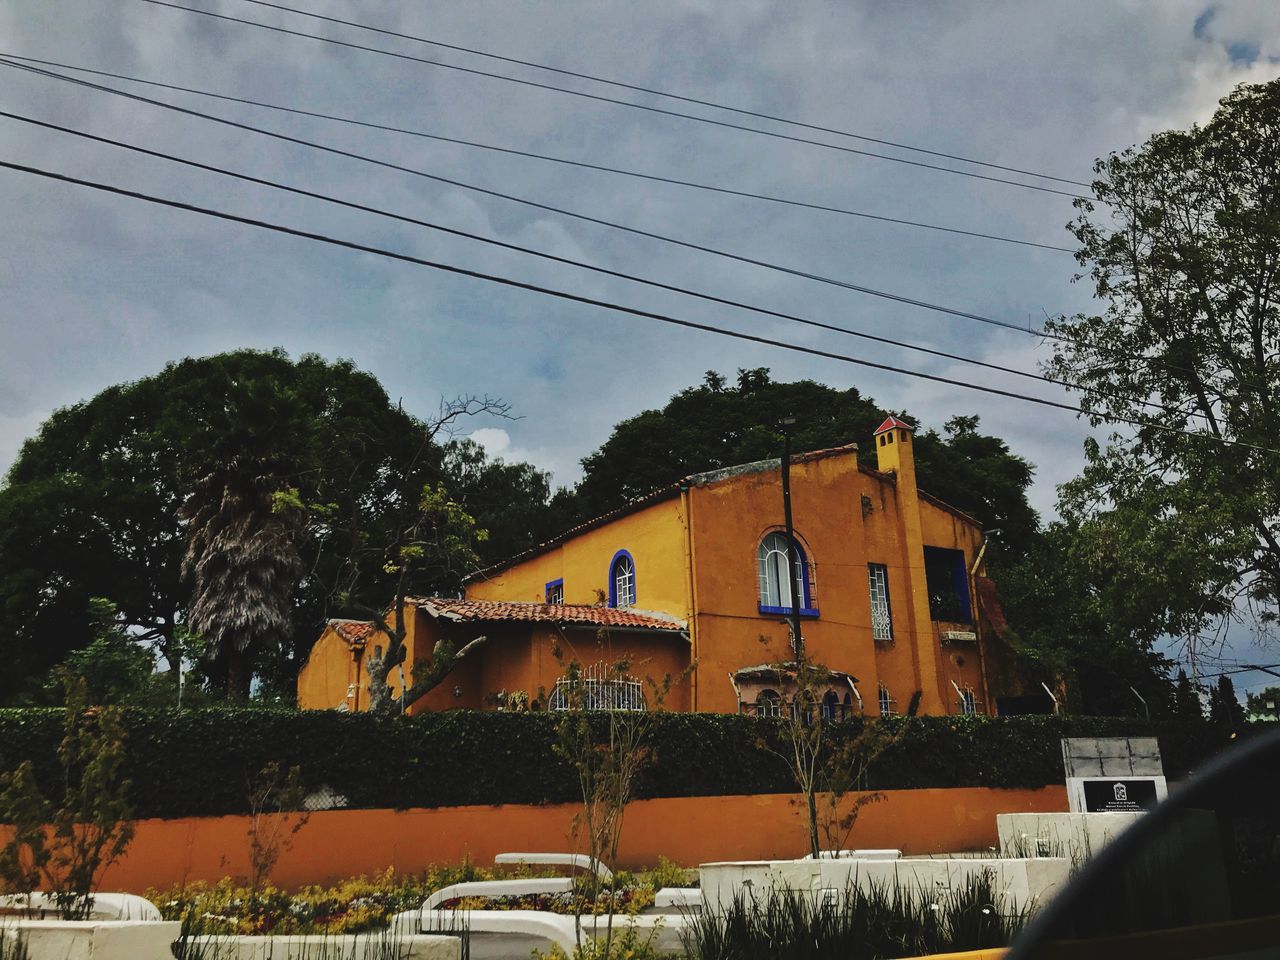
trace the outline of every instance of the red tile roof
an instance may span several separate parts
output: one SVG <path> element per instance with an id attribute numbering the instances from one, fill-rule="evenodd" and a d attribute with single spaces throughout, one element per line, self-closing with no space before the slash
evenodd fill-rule
<path id="1" fill-rule="evenodd" d="M 877 428 L 873 435 L 877 436 L 882 433 L 895 428 L 899 428 L 914 432 L 915 427 L 891 415 Z"/>
<path id="2" fill-rule="evenodd" d="M 685 623 L 658 613 L 587 605 L 553 605 L 540 603 L 467 599 L 428 598 L 414 598 L 411 602 L 431 615 L 458 622 L 499 622 L 554 623 L 559 625 L 676 632 L 685 630 Z"/>
<path id="3" fill-rule="evenodd" d="M 327 622 L 346 641 L 352 643 L 365 641 L 375 630 L 375 624 L 371 621 L 362 621 L 346 619 L 332 619 Z"/>

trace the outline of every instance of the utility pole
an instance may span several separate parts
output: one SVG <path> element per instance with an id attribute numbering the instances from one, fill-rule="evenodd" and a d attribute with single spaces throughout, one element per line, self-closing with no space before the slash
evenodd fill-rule
<path id="1" fill-rule="evenodd" d="M 796 423 L 795 417 L 787 417 L 781 421 L 784 443 L 781 471 L 785 533 L 787 545 L 787 568 L 786 573 L 791 601 L 790 619 L 793 649 L 797 664 L 804 659 L 804 650 L 800 624 L 800 602 L 799 589 L 803 589 L 803 583 L 797 583 L 795 572 L 799 569 L 803 578 L 803 570 L 794 535 L 790 487 L 791 429 Z"/>

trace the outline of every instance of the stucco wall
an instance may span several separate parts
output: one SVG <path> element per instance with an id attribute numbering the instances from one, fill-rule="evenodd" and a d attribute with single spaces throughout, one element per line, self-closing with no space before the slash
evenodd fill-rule
<path id="1" fill-rule="evenodd" d="M 610 564 L 618 550 L 628 550 L 636 565 L 636 609 L 664 612 L 683 621 L 689 614 L 684 524 L 678 495 L 624 516 L 595 529 L 585 531 L 565 543 L 468 585 L 467 594 L 469 598 L 543 602 L 547 583 L 561 578 L 564 582 L 564 599 L 567 604 L 596 604 L 601 590 L 608 594 Z"/>
<path id="2" fill-rule="evenodd" d="M 496 854 L 509 851 L 562 851 L 578 849 L 569 837 L 577 804 L 532 806 L 457 807 L 432 809 L 331 811 L 315 813 L 283 853 L 271 879 L 283 887 L 330 882 L 392 868 L 404 873 L 469 857 L 479 865 L 490 865 Z M 778 795 L 672 798 L 637 801 L 628 808 L 620 855 L 623 866 L 655 865 L 661 855 L 685 865 L 721 860 L 786 858 L 806 854 L 807 842 L 800 796 Z M 848 845 L 873 848 L 898 848 L 909 854 L 983 850 L 997 843 L 996 814 L 1066 810 L 1065 788 L 1056 786 L 1035 790 L 994 790 L 983 788 L 886 791 L 883 800 L 864 807 Z M 248 874 L 247 817 L 139 821 L 135 838 L 125 857 L 107 870 L 101 889 L 141 893 L 149 889 Z"/>

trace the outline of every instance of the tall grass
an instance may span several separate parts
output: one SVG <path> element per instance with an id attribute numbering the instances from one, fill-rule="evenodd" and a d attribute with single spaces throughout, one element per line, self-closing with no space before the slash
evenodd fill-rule
<path id="1" fill-rule="evenodd" d="M 856 887 L 851 884 L 832 898 L 811 892 L 780 889 L 753 898 L 740 894 L 726 910 L 707 909 L 701 916 L 692 916 L 682 938 L 689 960 L 804 960 L 879 960 L 1007 946 L 1029 917 L 1028 907 L 1015 907 L 1012 913 L 1001 913 L 993 875 L 986 871 L 947 892 L 882 886 Z"/>
<path id="2" fill-rule="evenodd" d="M 7 928 L 0 923 L 0 960 L 29 960 L 29 953 L 25 938 L 17 929 Z"/>

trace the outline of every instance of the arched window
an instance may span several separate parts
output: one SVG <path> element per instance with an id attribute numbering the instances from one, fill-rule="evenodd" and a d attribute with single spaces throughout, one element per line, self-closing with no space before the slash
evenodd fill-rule
<path id="1" fill-rule="evenodd" d="M 878 701 L 879 711 L 881 716 L 890 716 L 896 714 L 896 702 L 890 695 L 888 688 L 881 683 L 878 688 Z"/>
<path id="2" fill-rule="evenodd" d="M 758 694 L 756 702 L 756 715 L 763 717 L 781 717 L 781 698 L 775 690 L 765 689 Z"/>
<path id="3" fill-rule="evenodd" d="M 784 532 L 775 531 L 768 534 L 761 540 L 758 550 L 759 602 L 763 612 L 789 613 L 792 605 L 792 590 L 796 591 L 802 610 L 808 613 L 811 606 L 807 578 L 808 565 L 801 546 L 796 542 L 791 576 L 787 577 L 787 541 Z"/>
<path id="4" fill-rule="evenodd" d="M 620 608 L 633 607 L 636 602 L 636 573 L 634 561 L 628 551 L 622 550 L 617 552 L 611 562 L 609 580 L 609 598 L 611 607 Z"/>
<path id="5" fill-rule="evenodd" d="M 833 691 L 827 691 L 823 697 L 821 705 L 821 715 L 824 720 L 834 720 L 841 719 L 843 715 L 841 711 L 839 698 L 838 694 Z"/>

